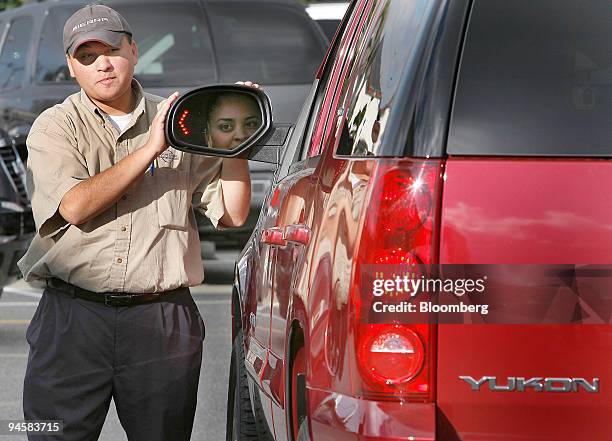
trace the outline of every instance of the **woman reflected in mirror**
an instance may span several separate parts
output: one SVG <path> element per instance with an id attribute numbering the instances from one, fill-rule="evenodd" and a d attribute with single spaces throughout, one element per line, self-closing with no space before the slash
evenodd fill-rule
<path id="1" fill-rule="evenodd" d="M 208 147 L 223 149 L 234 149 L 250 138 L 262 126 L 262 117 L 260 108 L 255 98 L 247 93 L 231 92 L 219 92 L 213 98 L 208 108 L 204 131 L 205 142 Z"/>

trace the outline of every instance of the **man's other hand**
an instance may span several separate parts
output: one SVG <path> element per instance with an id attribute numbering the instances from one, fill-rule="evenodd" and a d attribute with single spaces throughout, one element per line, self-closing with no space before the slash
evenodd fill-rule
<path id="1" fill-rule="evenodd" d="M 179 95 L 179 91 L 173 93 L 170 97 L 161 103 L 161 106 L 158 111 L 152 122 L 149 135 L 149 139 L 145 147 L 152 151 L 154 155 L 153 159 L 163 152 L 168 146 L 165 136 L 165 125 L 168 113 L 170 108 Z"/>
<path id="2" fill-rule="evenodd" d="M 238 81 L 234 84 L 243 85 L 257 89 L 262 89 L 262 88 L 258 83 L 254 83 L 250 81 Z"/>

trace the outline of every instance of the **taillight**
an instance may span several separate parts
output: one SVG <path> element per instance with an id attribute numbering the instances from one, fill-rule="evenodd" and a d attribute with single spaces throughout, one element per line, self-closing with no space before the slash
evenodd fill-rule
<path id="1" fill-rule="evenodd" d="M 358 362 L 367 373 L 368 379 L 380 384 L 391 385 L 399 385 L 413 378 L 421 369 L 423 365 L 425 350 L 423 341 L 415 331 L 400 325 L 376 324 L 368 324 L 362 331 L 358 353 Z"/>
<path id="2" fill-rule="evenodd" d="M 368 210 L 361 239 L 359 255 L 364 263 L 379 264 L 431 263 L 432 254 L 434 195 L 438 172 L 438 167 L 426 164 L 398 165 L 390 166 L 379 165 L 372 181 L 373 186 L 369 201 Z"/>
<path id="3" fill-rule="evenodd" d="M 386 265 L 408 269 L 411 264 L 434 264 L 436 253 L 436 218 L 439 199 L 442 168 L 440 161 L 412 160 L 379 160 L 371 179 L 368 199 L 353 269 L 353 282 L 351 288 L 351 300 L 354 313 L 355 346 L 356 360 L 359 373 L 356 394 L 378 399 L 399 399 L 411 401 L 429 401 L 434 399 L 435 338 L 436 326 L 431 324 L 405 324 L 399 316 L 389 315 L 385 316 L 377 315 L 372 307 L 375 299 L 368 287 L 361 287 L 363 271 L 384 270 Z"/>

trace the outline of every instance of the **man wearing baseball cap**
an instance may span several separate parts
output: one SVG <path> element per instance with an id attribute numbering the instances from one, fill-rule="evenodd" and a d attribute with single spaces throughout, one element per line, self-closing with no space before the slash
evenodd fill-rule
<path id="1" fill-rule="evenodd" d="M 27 281 L 44 283 L 46 288 L 26 334 L 30 349 L 24 384 L 24 413 L 26 420 L 64 420 L 62 440 L 97 440 L 112 398 L 129 440 L 188 440 L 192 431 L 205 330 L 202 319 L 187 287 L 200 284 L 204 278 L 197 227 L 192 207 L 203 211 L 215 226 L 238 226 L 245 222 L 250 202 L 250 182 L 246 160 L 220 159 L 186 154 L 167 146 L 164 134 L 164 121 L 177 93 L 166 100 L 146 93 L 132 76 L 139 56 L 129 24 L 119 13 L 103 5 L 87 5 L 68 18 L 62 37 L 70 72 L 82 90 L 39 115 L 28 136 L 28 184 L 37 233 L 19 265 Z M 31 439 L 44 439 L 30 434 Z"/>

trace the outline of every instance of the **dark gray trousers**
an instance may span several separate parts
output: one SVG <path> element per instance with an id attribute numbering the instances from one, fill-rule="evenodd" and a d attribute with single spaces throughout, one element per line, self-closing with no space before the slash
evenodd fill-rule
<path id="1" fill-rule="evenodd" d="M 29 440 L 60 440 L 79 441 L 98 440 L 112 397 L 115 403 L 120 421 L 130 441 L 181 441 L 190 439 L 197 400 L 197 393 L 202 355 L 202 343 L 205 333 L 204 323 L 187 287 L 152 302 L 133 306 L 108 307 L 103 304 L 81 299 L 47 287 L 26 333 L 30 349 L 24 383 L 23 404 L 25 420 L 64 420 L 64 431 L 62 436 L 30 435 Z"/>

